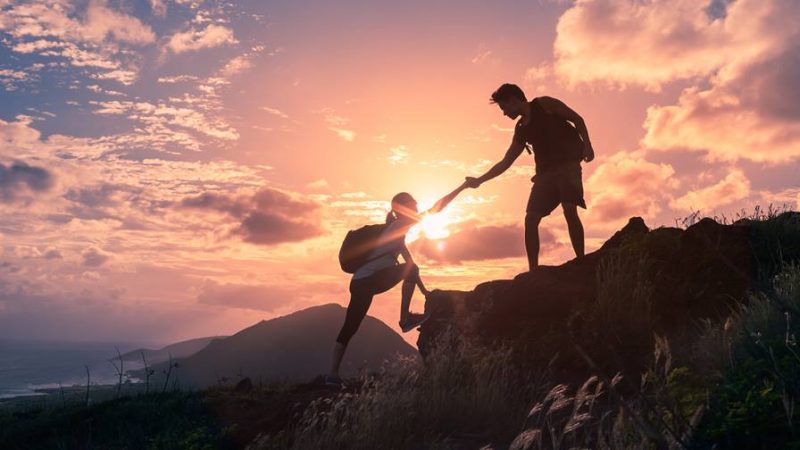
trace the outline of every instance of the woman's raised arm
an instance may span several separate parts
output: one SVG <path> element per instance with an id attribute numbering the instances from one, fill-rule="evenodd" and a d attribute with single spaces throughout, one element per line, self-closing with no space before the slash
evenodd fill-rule
<path id="1" fill-rule="evenodd" d="M 429 214 L 434 214 L 439 212 L 443 209 L 462 191 L 468 187 L 467 183 L 464 182 L 457 188 L 450 193 L 440 199 L 429 209 L 424 213 Z"/>

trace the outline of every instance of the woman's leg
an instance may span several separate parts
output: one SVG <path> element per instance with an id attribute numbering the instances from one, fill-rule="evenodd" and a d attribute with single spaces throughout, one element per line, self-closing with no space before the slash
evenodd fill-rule
<path id="1" fill-rule="evenodd" d="M 401 322 L 405 321 L 408 317 L 411 298 L 419 276 L 419 270 L 415 264 L 404 263 L 384 269 L 366 278 L 352 281 L 350 286 L 351 296 L 346 315 L 345 322 L 337 338 L 332 354 L 331 367 L 330 371 L 331 375 L 339 376 L 339 368 L 347 346 L 350 340 L 357 330 L 365 317 L 374 296 L 390 289 L 403 280 L 401 303 Z"/>
<path id="2" fill-rule="evenodd" d="M 339 369 L 348 343 L 359 327 L 368 310 L 374 295 L 359 288 L 360 280 L 355 280 L 351 285 L 351 298 L 348 306 L 344 323 L 336 340 L 333 351 L 330 371 L 331 375 L 339 376 Z"/>
<path id="3" fill-rule="evenodd" d="M 419 268 L 415 265 L 408 265 L 410 266 L 406 271 L 401 290 L 401 301 L 400 322 L 402 323 L 406 322 L 409 316 L 410 303 L 419 278 Z"/>
<path id="4" fill-rule="evenodd" d="M 401 302 L 400 321 L 405 322 L 409 316 L 410 303 L 416 286 L 419 282 L 419 268 L 414 264 L 408 263 L 404 263 L 388 268 L 384 269 L 367 278 L 371 287 L 371 291 L 376 294 L 384 292 L 395 286 L 401 281 L 403 282 L 401 290 Z"/>

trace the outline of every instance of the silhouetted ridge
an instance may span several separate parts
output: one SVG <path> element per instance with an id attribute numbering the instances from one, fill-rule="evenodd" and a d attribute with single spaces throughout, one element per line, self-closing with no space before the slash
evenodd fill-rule
<path id="1" fill-rule="evenodd" d="M 224 338 L 228 336 L 213 336 L 187 340 L 171 344 L 157 350 L 149 349 L 136 349 L 121 355 L 124 361 L 131 361 L 142 362 L 142 351 L 145 354 L 148 364 L 155 364 L 166 361 L 171 357 L 174 359 L 188 357 L 209 345 L 212 341 Z"/>
<path id="2" fill-rule="evenodd" d="M 472 292 L 436 291 L 428 298 L 426 309 L 433 317 L 422 326 L 417 346 L 424 357 L 438 338 L 449 326 L 488 345 L 504 343 L 512 346 L 521 365 L 542 368 L 557 356 L 552 366 L 559 380 L 583 380 L 592 372 L 586 360 L 575 349 L 583 349 L 600 368 L 612 373 L 621 370 L 636 380 L 652 355 L 654 334 L 669 337 L 678 358 L 689 356 L 688 344 L 705 321 L 721 323 L 746 300 L 747 291 L 768 284 L 781 262 L 800 261 L 800 237 L 796 233 L 799 215 L 793 211 L 765 220 L 742 220 L 730 225 L 720 224 L 711 219 L 703 219 L 685 229 L 666 227 L 650 230 L 641 218 L 635 217 L 596 251 L 558 266 L 542 266 L 533 272 L 520 274 L 512 280 L 498 280 L 479 284 Z"/>
<path id="3" fill-rule="evenodd" d="M 244 377 L 248 377 L 256 383 L 277 381 L 304 382 L 328 370 L 331 348 L 344 319 L 346 309 L 337 304 L 327 304 L 300 310 L 288 315 L 268 320 L 263 320 L 229 337 L 212 341 L 208 346 L 190 357 L 181 360 L 174 374 L 181 383 L 196 387 L 202 387 L 220 384 L 234 384 Z M 342 369 L 345 376 L 356 376 L 360 369 L 377 370 L 386 359 L 394 358 L 397 354 L 412 356 L 417 354 L 416 350 L 399 335 L 378 319 L 367 315 L 349 349 Z"/>

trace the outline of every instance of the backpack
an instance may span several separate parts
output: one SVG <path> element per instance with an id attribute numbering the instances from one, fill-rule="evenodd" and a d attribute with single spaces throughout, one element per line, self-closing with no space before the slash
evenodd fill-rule
<path id="1" fill-rule="evenodd" d="M 342 270 L 347 273 L 354 273 L 361 267 L 373 259 L 378 258 L 368 258 L 371 252 L 381 244 L 380 239 L 381 235 L 388 225 L 386 224 L 372 224 L 363 226 L 357 229 L 348 231 L 341 246 L 339 253 L 339 260 Z"/>

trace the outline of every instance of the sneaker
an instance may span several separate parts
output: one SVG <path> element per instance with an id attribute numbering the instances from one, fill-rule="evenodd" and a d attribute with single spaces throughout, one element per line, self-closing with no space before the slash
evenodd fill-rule
<path id="1" fill-rule="evenodd" d="M 405 322 L 401 321 L 399 324 L 403 332 L 407 332 L 422 325 L 431 315 L 428 313 L 422 314 L 410 313 L 408 318 Z"/>
<path id="2" fill-rule="evenodd" d="M 344 384 L 341 378 L 337 376 L 331 375 L 325 375 L 323 381 L 326 386 L 340 389 L 344 388 Z"/>

